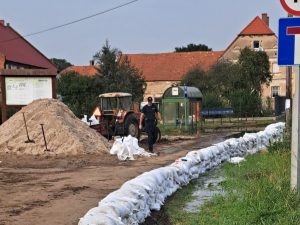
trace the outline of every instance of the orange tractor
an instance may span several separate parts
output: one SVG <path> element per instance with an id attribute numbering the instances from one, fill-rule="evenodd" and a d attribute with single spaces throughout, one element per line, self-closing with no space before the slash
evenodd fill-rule
<path id="1" fill-rule="evenodd" d="M 93 114 L 100 123 L 95 125 L 91 125 L 91 128 L 95 129 L 104 136 L 110 139 L 114 136 L 126 136 L 130 135 L 139 139 L 142 132 L 144 132 L 144 128 L 141 129 L 143 130 L 139 130 L 139 123 L 140 113 L 138 104 L 133 104 L 132 99 L 132 95 L 128 93 L 116 92 L 112 93 L 106 93 L 99 95 L 100 99 L 100 105 L 94 109 Z M 156 141 L 159 141 L 161 137 L 161 133 L 158 127 L 157 129 L 157 136 Z M 144 127 L 144 122 L 142 122 L 143 126 Z"/>

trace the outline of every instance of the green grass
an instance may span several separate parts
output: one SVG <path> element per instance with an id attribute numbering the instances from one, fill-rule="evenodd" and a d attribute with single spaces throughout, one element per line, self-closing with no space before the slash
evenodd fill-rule
<path id="1" fill-rule="evenodd" d="M 247 157 L 246 161 L 238 166 L 229 164 L 224 165 L 221 171 L 222 175 L 226 177 L 226 181 L 222 185 L 227 194 L 224 196 L 217 196 L 203 205 L 199 213 L 188 213 L 182 210 L 185 204 L 191 200 L 193 192 L 196 186 L 194 182 L 180 190 L 167 200 L 166 205 L 166 211 L 172 224 L 177 225 L 245 225 L 251 224 L 272 225 L 296 225 L 300 224 L 300 203 L 297 199 L 296 193 L 290 191 L 290 145 L 288 141 L 277 144 L 269 148 L 269 152 L 261 153 Z"/>

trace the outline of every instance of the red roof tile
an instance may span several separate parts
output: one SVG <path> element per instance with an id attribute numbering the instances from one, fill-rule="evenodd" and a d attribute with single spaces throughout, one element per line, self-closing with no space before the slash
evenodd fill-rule
<path id="1" fill-rule="evenodd" d="M 241 31 L 239 35 L 274 35 L 274 33 L 262 19 L 258 16 L 257 16 Z"/>
<path id="2" fill-rule="evenodd" d="M 97 74 L 99 74 L 99 67 L 92 65 L 88 65 L 90 66 L 71 66 L 67 68 L 62 71 L 61 72 L 62 75 L 70 72 L 75 72 L 79 74 L 79 75 L 86 76 L 93 76 Z"/>
<path id="3" fill-rule="evenodd" d="M 0 24 L 0 53 L 5 55 L 7 61 L 10 61 L 22 64 L 29 65 L 37 67 L 46 69 L 57 70 L 56 68 L 47 57 L 46 57 L 26 40 L 12 28 L 4 25 L 3 19 Z"/>
<path id="4" fill-rule="evenodd" d="M 126 54 L 130 60 L 131 64 L 143 72 L 143 75 L 146 81 L 177 81 L 181 80 L 184 75 L 191 69 L 197 67 L 207 70 L 219 60 L 223 53 L 223 51 L 217 51 L 213 52 L 211 51 L 205 52 L 201 51 L 197 52 L 170 53 L 148 54 Z"/>

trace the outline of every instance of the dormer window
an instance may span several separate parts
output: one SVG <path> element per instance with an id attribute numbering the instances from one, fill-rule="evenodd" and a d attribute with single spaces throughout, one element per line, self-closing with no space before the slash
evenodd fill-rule
<path id="1" fill-rule="evenodd" d="M 253 42 L 253 48 L 255 49 L 259 49 L 260 45 L 260 42 L 256 40 L 254 41 Z"/>

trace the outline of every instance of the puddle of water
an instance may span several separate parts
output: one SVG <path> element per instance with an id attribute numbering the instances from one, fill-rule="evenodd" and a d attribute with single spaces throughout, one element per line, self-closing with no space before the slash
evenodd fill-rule
<path id="1" fill-rule="evenodd" d="M 197 190 L 192 194 L 194 198 L 191 202 L 187 203 L 183 210 L 190 213 L 195 213 L 200 212 L 200 209 L 203 204 L 208 200 L 217 195 L 225 195 L 225 193 L 222 189 L 220 185 L 225 179 L 218 174 L 218 170 L 214 170 L 202 176 L 201 176 L 197 179 L 196 188 Z"/>

